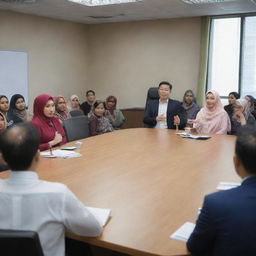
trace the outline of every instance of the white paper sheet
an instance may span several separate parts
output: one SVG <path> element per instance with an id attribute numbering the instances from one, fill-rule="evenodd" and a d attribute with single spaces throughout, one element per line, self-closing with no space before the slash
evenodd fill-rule
<path id="1" fill-rule="evenodd" d="M 187 222 L 185 223 L 177 230 L 172 234 L 171 233 L 170 238 L 176 240 L 184 242 L 188 242 L 187 241 L 193 231 L 195 227 L 195 224 L 190 222 Z"/>

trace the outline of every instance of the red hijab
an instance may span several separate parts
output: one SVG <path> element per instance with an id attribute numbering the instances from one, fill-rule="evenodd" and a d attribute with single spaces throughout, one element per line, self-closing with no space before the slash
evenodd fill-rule
<path id="1" fill-rule="evenodd" d="M 61 143 L 59 144 L 61 145 L 67 142 L 66 141 L 65 133 L 61 124 L 59 120 L 55 117 L 46 117 L 44 113 L 44 109 L 48 101 L 53 99 L 50 95 L 46 94 L 42 94 L 42 95 L 37 96 L 34 101 L 34 105 L 33 109 L 34 111 L 34 115 L 32 120 L 31 123 L 36 126 L 36 127 L 40 133 L 41 137 L 40 150 L 44 150 L 49 148 L 48 143 L 49 141 L 54 139 L 55 133 L 56 132 L 57 132 L 62 135 L 63 138 Z"/>

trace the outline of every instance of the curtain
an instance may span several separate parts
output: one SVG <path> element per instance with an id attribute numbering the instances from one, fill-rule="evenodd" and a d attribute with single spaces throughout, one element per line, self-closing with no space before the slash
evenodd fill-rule
<path id="1" fill-rule="evenodd" d="M 202 17 L 201 20 L 201 41 L 200 60 L 199 73 L 197 91 L 197 103 L 201 106 L 203 106 L 205 101 L 205 97 L 207 78 L 208 57 L 209 51 L 210 31 L 210 17 Z"/>

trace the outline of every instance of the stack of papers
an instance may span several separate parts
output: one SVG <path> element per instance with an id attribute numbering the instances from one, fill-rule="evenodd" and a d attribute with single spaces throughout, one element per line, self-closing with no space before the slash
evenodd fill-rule
<path id="1" fill-rule="evenodd" d="M 66 150 L 62 150 L 58 149 L 57 150 L 53 150 L 51 153 L 50 151 L 42 152 L 39 154 L 43 157 L 50 158 L 69 158 L 80 157 L 81 155 L 82 154 L 75 152 Z"/>
<path id="2" fill-rule="evenodd" d="M 205 135 L 194 135 L 186 133 L 176 133 L 176 135 L 178 135 L 184 138 L 197 139 L 201 140 L 205 140 L 211 138 L 211 136 Z"/>
<path id="3" fill-rule="evenodd" d="M 110 217 L 111 215 L 111 209 L 107 209 L 91 207 L 86 207 L 97 219 L 101 224 L 102 226 L 106 226 L 105 225 Z"/>
<path id="4" fill-rule="evenodd" d="M 187 222 L 185 223 L 176 231 L 171 235 L 170 234 L 170 238 L 176 240 L 184 242 L 188 242 L 187 241 L 193 231 L 195 227 L 195 224 L 190 222 Z"/>
<path id="5" fill-rule="evenodd" d="M 234 188 L 240 186 L 240 183 L 230 182 L 220 182 L 217 187 L 217 190 L 226 190 Z"/>

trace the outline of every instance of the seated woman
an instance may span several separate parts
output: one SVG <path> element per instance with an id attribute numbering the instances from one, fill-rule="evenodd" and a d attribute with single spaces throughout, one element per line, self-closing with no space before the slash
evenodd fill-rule
<path id="1" fill-rule="evenodd" d="M 227 114 L 222 105 L 219 94 L 215 91 L 211 90 L 206 93 L 206 105 L 199 111 L 197 115 L 196 120 L 193 121 L 193 126 L 199 134 L 200 133 L 221 134 L 227 134 L 228 130 L 229 132 L 231 128 L 230 120 Z"/>
<path id="2" fill-rule="evenodd" d="M 256 100 L 253 96 L 249 95 L 247 95 L 246 94 L 245 99 L 247 99 L 249 103 L 249 108 L 251 113 L 254 117 L 256 120 Z"/>
<path id="3" fill-rule="evenodd" d="M 80 105 L 79 99 L 77 95 L 75 95 L 75 94 L 71 96 L 68 102 L 68 109 L 69 111 L 76 110 L 81 110 Z"/>
<path id="4" fill-rule="evenodd" d="M 196 104 L 196 99 L 194 94 L 192 90 L 187 90 L 184 94 L 183 99 L 182 106 L 185 110 L 187 114 L 187 120 L 192 119 L 192 120 L 196 118 L 197 113 L 200 111 L 200 107 Z"/>
<path id="5" fill-rule="evenodd" d="M 7 127 L 7 122 L 5 117 L 3 113 L 1 111 L 0 114 L 0 135 Z M 8 169 L 8 168 L 3 159 L 2 160 L 1 152 L 0 155 L 0 172 Z"/>
<path id="6" fill-rule="evenodd" d="M 2 113 L 5 117 L 7 121 L 7 126 L 8 126 L 7 111 L 8 113 L 9 106 L 9 102 L 8 98 L 4 95 L 0 95 L 0 112 L 2 112 Z"/>
<path id="7" fill-rule="evenodd" d="M 1 112 L 0 113 L 0 135 L 7 127 L 7 121 L 4 114 Z"/>
<path id="8" fill-rule="evenodd" d="M 108 118 L 104 116 L 105 112 L 105 108 L 104 103 L 105 102 L 97 100 L 92 106 L 92 109 L 91 114 L 89 118 L 89 125 L 90 135 L 93 136 L 105 133 L 110 132 L 114 130 Z"/>
<path id="9" fill-rule="evenodd" d="M 248 124 L 253 124 L 255 123 L 255 119 L 253 115 L 250 112 L 249 103 L 247 99 L 238 99 L 240 100 L 236 100 L 235 104 L 233 104 L 233 115 L 231 119 L 231 130 L 230 134 L 234 135 L 237 134 L 237 133 L 241 126 Z"/>
<path id="10" fill-rule="evenodd" d="M 240 98 L 240 95 L 236 92 L 230 92 L 228 96 L 228 102 L 229 104 L 224 106 L 224 109 L 227 113 L 231 121 L 233 114 L 233 105 L 235 104 L 236 100 Z"/>
<path id="11" fill-rule="evenodd" d="M 107 118 L 108 118 L 114 129 L 116 129 L 120 128 L 123 123 L 124 123 L 125 119 L 123 115 L 123 114 L 120 109 L 116 109 L 117 100 L 115 96 L 108 96 L 106 100 L 106 109 L 105 114 Z"/>
<path id="12" fill-rule="evenodd" d="M 54 98 L 55 106 L 55 115 L 58 119 L 62 121 L 71 117 L 71 116 L 68 111 L 65 98 L 62 96 L 60 95 Z"/>
<path id="13" fill-rule="evenodd" d="M 61 124 L 59 120 L 54 115 L 55 111 L 55 107 L 53 99 L 50 95 L 43 94 L 36 97 L 34 101 L 34 108 L 33 106 L 34 114 L 31 123 L 36 127 L 39 132 L 40 136 L 40 144 L 39 148 L 41 151 L 49 149 L 55 146 L 61 145 L 66 143 L 66 138 L 65 133 Z"/>
<path id="14" fill-rule="evenodd" d="M 28 121 L 28 114 L 26 109 L 25 100 L 23 96 L 19 94 L 14 94 L 16 95 L 13 95 L 10 102 L 10 106 L 7 115 L 7 120 L 8 118 L 10 125 L 8 126 L 11 126 L 17 123 L 21 122 Z"/>

